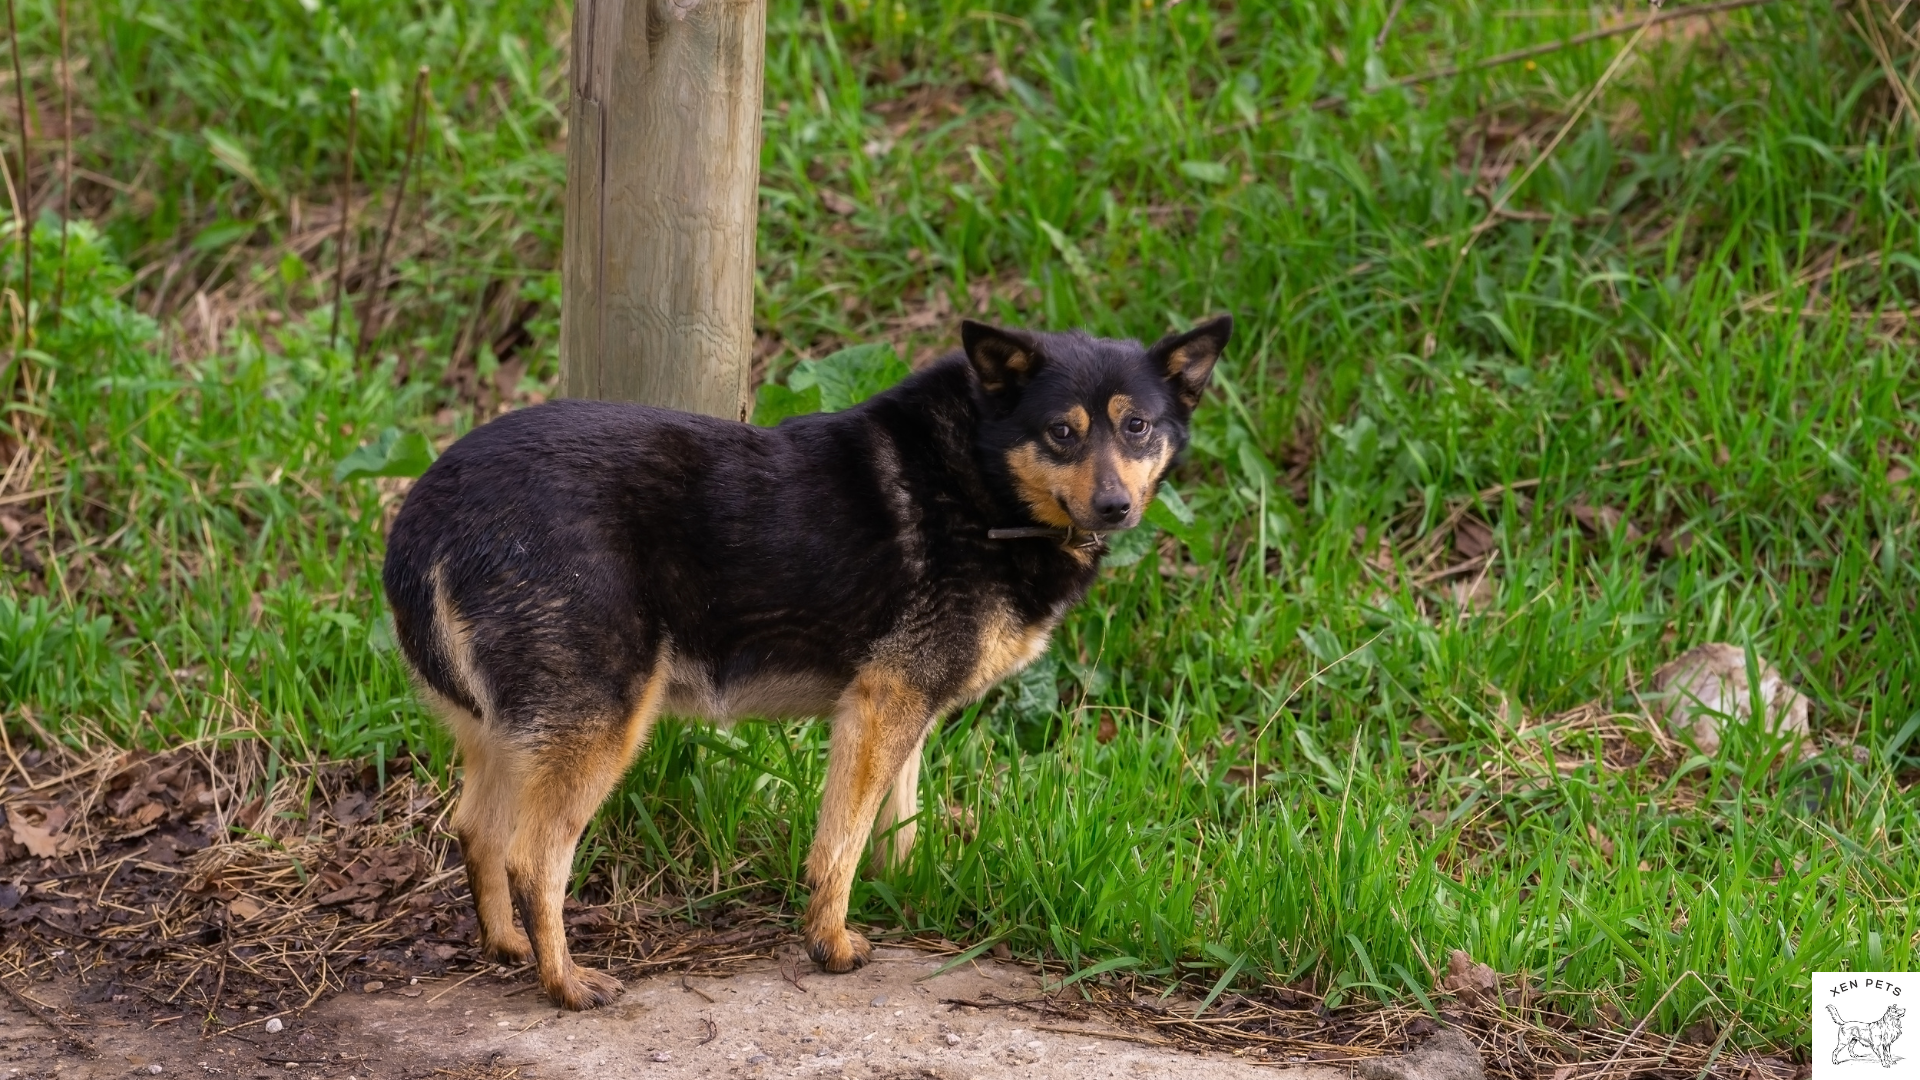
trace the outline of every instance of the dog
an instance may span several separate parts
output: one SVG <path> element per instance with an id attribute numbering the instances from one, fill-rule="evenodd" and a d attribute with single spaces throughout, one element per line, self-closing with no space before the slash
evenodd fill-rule
<path id="1" fill-rule="evenodd" d="M 1883 1067 L 1890 1068 L 1900 1059 L 1893 1055 L 1892 1046 L 1902 1035 L 1902 1020 L 1907 1010 L 1897 1005 L 1890 1005 L 1880 1018 L 1874 1022 L 1851 1021 L 1844 1019 L 1834 1005 L 1829 1004 L 1827 1008 L 1830 1016 L 1839 1029 L 1836 1045 L 1830 1061 L 1835 1065 L 1849 1060 L 1870 1058 L 1878 1060 Z"/>
<path id="2" fill-rule="evenodd" d="M 1233 331 L 1227 315 L 1153 344 L 962 323 L 962 348 L 850 410 L 790 418 L 771 429 L 639 405 L 560 400 L 503 415 L 458 440 L 413 486 L 391 528 L 383 577 L 397 637 L 423 696 L 450 728 L 466 771 L 454 818 L 487 958 L 508 965 L 534 960 L 543 989 L 556 1004 L 577 1011 L 613 1001 L 619 981 L 571 962 L 561 912 L 577 839 L 663 714 L 725 723 L 744 718 L 832 718 L 819 822 L 805 868 L 811 893 L 802 932 L 810 957 L 829 973 L 864 965 L 872 946 L 845 925 L 850 888 L 877 817 L 876 865 L 902 862 L 914 839 L 921 748 L 933 723 L 1043 654 L 1053 630 L 1094 581 L 1108 533 L 1134 527 L 1188 438 L 1190 418 Z"/>

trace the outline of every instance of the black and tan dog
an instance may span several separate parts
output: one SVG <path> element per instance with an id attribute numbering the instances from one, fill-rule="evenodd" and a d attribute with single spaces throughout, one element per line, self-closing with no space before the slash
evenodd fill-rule
<path id="1" fill-rule="evenodd" d="M 807 865 L 812 895 L 803 930 L 811 956 L 831 973 L 863 965 L 871 946 L 844 925 L 850 887 L 877 816 L 887 835 L 875 859 L 901 860 L 912 843 L 921 745 L 935 719 L 1037 658 L 1062 616 L 1093 582 L 1105 533 L 1137 526 L 1167 467 L 1187 441 L 1189 418 L 1232 331 L 1226 316 L 1153 344 L 963 324 L 963 348 L 852 410 L 793 418 L 771 429 L 641 406 L 565 400 L 505 415 L 460 439 L 415 484 L 391 531 L 384 579 L 399 639 L 426 695 L 449 723 L 465 762 L 465 785 L 454 817 L 488 957 L 513 964 L 532 956 L 549 997 L 573 1010 L 605 1004 L 620 991 L 617 979 L 572 964 L 561 909 L 577 838 L 662 714 L 713 719 L 831 716 L 830 754 L 818 827 Z"/>

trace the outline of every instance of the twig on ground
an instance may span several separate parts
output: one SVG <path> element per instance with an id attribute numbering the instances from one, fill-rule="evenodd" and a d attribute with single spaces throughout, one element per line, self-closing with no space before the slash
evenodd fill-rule
<path id="1" fill-rule="evenodd" d="M 52 306 L 57 314 L 63 301 L 68 256 L 69 222 L 71 215 L 71 189 L 74 172 L 72 94 L 70 58 L 68 1 L 60 0 L 57 10 L 60 42 L 60 77 L 62 97 L 62 136 L 63 140 L 60 255 Z"/>
<path id="2" fill-rule="evenodd" d="M 416 78 L 409 124 L 407 150 L 396 184 L 394 195 L 376 259 L 373 275 L 367 289 L 366 310 L 362 320 L 355 355 L 355 359 L 370 346 L 380 300 L 384 293 L 383 280 L 390 246 L 405 198 L 406 186 L 418 147 L 419 123 L 429 72 L 428 65 L 420 65 Z"/>
<path id="3" fill-rule="evenodd" d="M 53 1010 L 13 987 L 5 978 L 0 978 L 0 988 L 19 1005 L 55 1033 L 55 1037 L 67 1042 L 88 1057 L 97 1055 L 97 1051 L 89 1040 L 68 1030 L 86 1025 L 61 1019 Z"/>
<path id="4" fill-rule="evenodd" d="M 1599 78 L 1586 92 L 1552 139 L 1518 176 L 1507 183 L 1481 220 L 1469 230 L 1464 242 L 1458 250 L 1439 301 L 1433 311 L 1421 348 L 1422 355 L 1431 355 L 1436 339 L 1437 331 L 1461 269 L 1478 237 L 1499 220 L 1501 211 L 1555 151 L 1624 65 L 1656 20 L 1651 18 L 1637 22 L 1633 35 L 1619 51 Z M 1757 3 L 1765 0 L 1727 0 L 1733 3 Z"/>
<path id="5" fill-rule="evenodd" d="M 1656 13 L 1633 22 L 1583 33 L 1568 38 L 1495 55 L 1469 64 L 1452 65 L 1394 79 L 1385 85 L 1404 87 L 1447 78 L 1469 71 L 1486 69 L 1535 58 L 1591 42 L 1642 31 L 1652 26 L 1681 19 L 1701 17 L 1769 3 L 1773 0 L 1721 0 L 1715 3 L 1690 5 Z"/>
<path id="6" fill-rule="evenodd" d="M 1376 52 L 1382 49 L 1394 24 L 1404 7 L 1406 0 L 1394 0 L 1393 4 L 1385 18 L 1380 29 L 1375 36 L 1373 44 Z"/>
<path id="7" fill-rule="evenodd" d="M 697 995 L 710 1004 L 717 1003 L 715 998 L 691 984 L 686 974 L 682 973 L 680 980 L 681 986 L 683 990 Z"/>
<path id="8" fill-rule="evenodd" d="M 22 248 L 23 265 L 21 302 L 24 314 L 24 341 L 27 346 L 32 346 L 32 250 L 31 235 L 32 195 L 30 171 L 30 127 L 14 0 L 7 0 L 8 30 L 18 117 L 20 143 L 19 162 L 20 203 L 17 222 Z"/>
<path id="9" fill-rule="evenodd" d="M 346 146 L 340 190 L 340 217 L 336 247 L 336 277 L 334 285 L 329 345 L 330 350 L 336 348 L 345 280 L 348 270 L 349 223 L 351 207 L 350 199 L 354 168 L 359 92 L 357 88 L 351 88 L 349 98 L 349 111 Z"/>

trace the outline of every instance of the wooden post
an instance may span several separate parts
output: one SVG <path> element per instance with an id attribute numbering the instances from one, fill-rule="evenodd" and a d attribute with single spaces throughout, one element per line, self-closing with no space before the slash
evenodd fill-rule
<path id="1" fill-rule="evenodd" d="M 742 420 L 748 411 L 766 0 L 577 0 L 574 22 L 563 270 L 561 392 L 566 396 L 638 401 Z"/>

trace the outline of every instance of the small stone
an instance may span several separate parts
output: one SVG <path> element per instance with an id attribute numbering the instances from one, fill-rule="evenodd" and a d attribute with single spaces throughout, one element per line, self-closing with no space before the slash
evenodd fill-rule
<path id="1" fill-rule="evenodd" d="M 888 998 L 884 995 L 875 997 L 871 1000 L 870 1005 L 876 1008 L 884 1007 Z"/>
<path id="2" fill-rule="evenodd" d="M 270 1034 L 277 1034 L 284 1030 L 285 1025 L 279 1017 L 271 1017 L 265 1021 L 264 1030 Z"/>
<path id="3" fill-rule="evenodd" d="M 653 1052 L 650 1057 L 651 1061 L 657 1063 L 666 1063 L 672 1061 L 673 1057 L 672 1052 L 663 1050 Z"/>
<path id="4" fill-rule="evenodd" d="M 949 1046 L 958 1046 L 962 1041 L 960 1036 L 951 1032 L 944 1035 L 944 1041 Z"/>
<path id="5" fill-rule="evenodd" d="M 1485 1080 L 1484 1068 L 1478 1050 L 1456 1029 L 1444 1028 L 1422 1045 L 1406 1055 L 1367 1059 L 1359 1063 L 1355 1073 L 1362 1080 Z"/>
<path id="6" fill-rule="evenodd" d="M 385 985 L 383 981 L 379 980 L 371 980 L 362 985 L 362 989 L 364 993 L 376 993 L 383 989 Z"/>
<path id="7" fill-rule="evenodd" d="M 763 1053 L 756 1053 L 747 1058 L 747 1064 L 761 1064 L 771 1060 L 770 1055 Z"/>
<path id="8" fill-rule="evenodd" d="M 1658 669 L 1650 680 L 1651 692 L 1646 695 L 1655 718 L 1665 720 L 1675 735 L 1690 735 L 1703 754 L 1716 755 L 1722 743 L 1722 722 L 1753 724 L 1753 700 L 1747 654 L 1741 647 L 1725 643 L 1709 643 L 1690 650 Z M 1762 722 L 1768 733 L 1797 740 L 1803 751 L 1810 750 L 1807 700 L 1772 664 L 1755 654 L 1752 664 L 1759 677 L 1759 695 L 1764 712 Z"/>
<path id="9" fill-rule="evenodd" d="M 151 1075 L 161 1075 L 164 1071 L 163 1066 L 157 1063 L 147 1065 L 145 1072 Z"/>
<path id="10" fill-rule="evenodd" d="M 497 1027 L 504 1028 L 511 1027 L 511 1021 L 505 1020 L 497 1021 Z"/>

